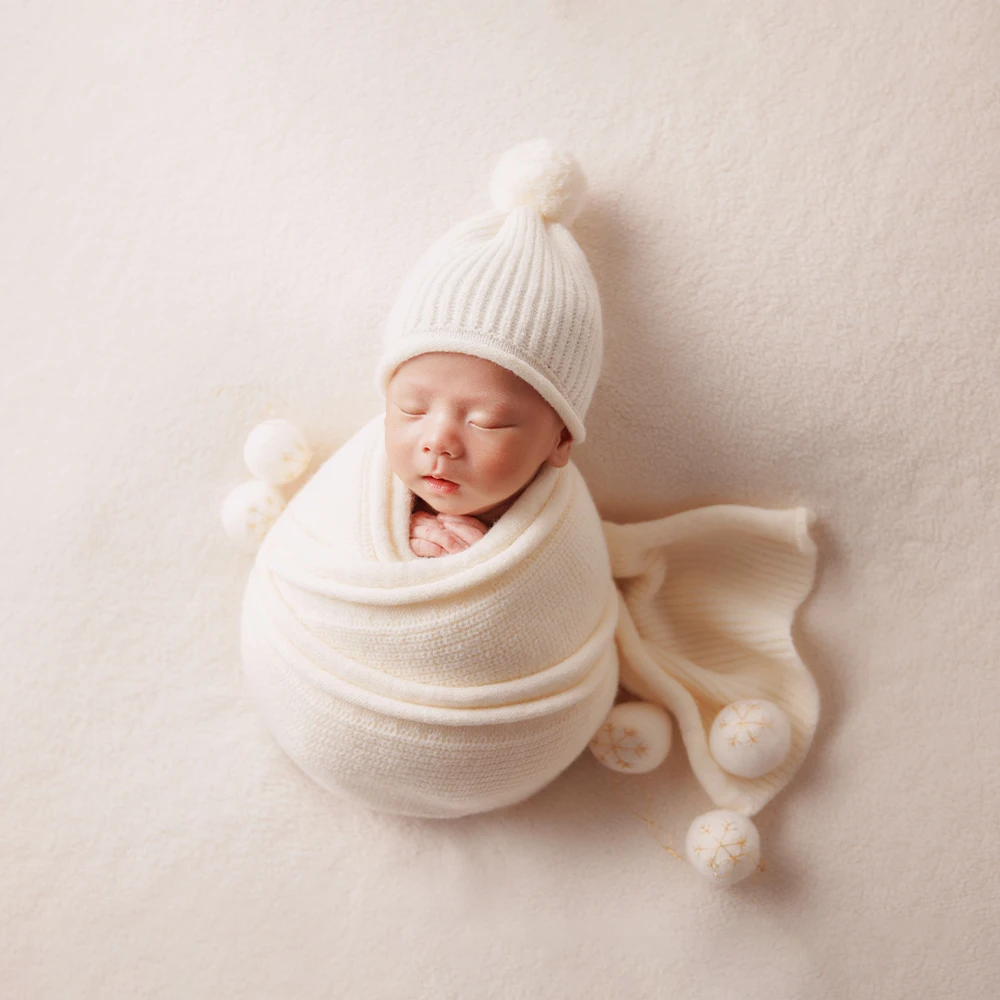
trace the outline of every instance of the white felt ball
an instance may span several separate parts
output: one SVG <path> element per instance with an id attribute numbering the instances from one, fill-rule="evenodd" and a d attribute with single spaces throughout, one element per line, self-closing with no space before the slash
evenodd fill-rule
<path id="1" fill-rule="evenodd" d="M 538 209 L 543 218 L 569 226 L 582 208 L 586 198 L 587 182 L 577 161 L 569 152 L 560 148 L 549 139 L 541 138 L 521 143 L 507 150 L 497 163 L 492 174 L 490 188 L 491 198 L 496 208 L 507 213 L 518 205 L 530 205 Z"/>
<path id="2" fill-rule="evenodd" d="M 287 505 L 283 496 L 274 486 L 260 480 L 251 480 L 237 487 L 228 495 L 222 506 L 221 517 L 225 533 L 244 551 L 251 554 L 257 551 L 267 532 Z"/>
<path id="3" fill-rule="evenodd" d="M 730 773 L 743 778 L 757 778 L 775 769 L 787 758 L 791 747 L 791 728 L 787 715 L 774 703 L 760 699 L 748 699 L 727 705 L 715 718 L 709 736 L 709 744 L 712 755 L 721 768 Z"/>
<path id="4" fill-rule="evenodd" d="M 589 744 L 590 749 L 598 760 L 613 770 L 630 773 L 643 773 L 651 771 L 660 765 L 668 755 L 672 740 L 672 725 L 670 717 L 663 708 L 651 702 L 624 702 L 613 707 Z"/>
<path id="5" fill-rule="evenodd" d="M 303 474 L 311 461 L 312 454 L 303 431 L 290 420 L 279 418 L 266 421 L 255 428 L 247 438 L 243 452 L 246 465 L 252 474 L 272 485 L 282 485 L 293 481 Z"/>
<path id="6" fill-rule="evenodd" d="M 730 810 L 721 809 L 708 812 L 696 818 L 689 828 L 685 843 L 685 856 L 697 871 L 720 885 L 735 884 L 760 868 L 760 838 L 756 827 L 750 819 Z"/>

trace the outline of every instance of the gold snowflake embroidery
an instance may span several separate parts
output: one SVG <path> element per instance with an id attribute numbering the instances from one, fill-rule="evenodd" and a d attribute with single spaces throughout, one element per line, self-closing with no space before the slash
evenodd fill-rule
<path id="1" fill-rule="evenodd" d="M 728 741 L 732 747 L 756 743 L 759 735 L 763 729 L 771 728 L 771 722 L 760 717 L 756 718 L 749 718 L 751 712 L 760 711 L 760 705 L 756 703 L 750 703 L 740 706 L 733 706 L 730 713 L 726 713 L 726 717 L 721 718 L 718 724 L 720 729 L 725 729 L 731 726 L 735 727 L 735 731 Z M 731 717 L 731 713 L 735 713 L 737 717 L 734 721 Z"/>
<path id="2" fill-rule="evenodd" d="M 278 512 L 277 505 L 270 496 L 263 501 L 267 509 L 262 511 L 256 504 L 251 505 L 247 512 L 247 523 L 256 541 L 262 541 L 264 537 L 276 519 Z"/>
<path id="3" fill-rule="evenodd" d="M 647 755 L 649 748 L 640 738 L 635 728 L 630 726 L 616 726 L 609 722 L 605 722 L 590 743 L 590 748 L 599 761 L 617 770 L 631 770 L 636 762 Z"/>
<path id="4" fill-rule="evenodd" d="M 706 852 L 712 852 L 706 863 L 716 878 L 723 879 L 745 858 L 753 859 L 753 854 L 742 849 L 746 846 L 746 837 L 736 837 L 734 824 L 730 821 L 724 821 L 722 835 L 711 834 L 709 839 L 714 840 L 714 843 L 694 845 L 694 852 L 700 857 Z M 707 834 L 710 832 L 708 826 L 702 825 L 700 831 Z M 762 870 L 762 865 L 756 865 Z"/>
<path id="5" fill-rule="evenodd" d="M 281 462 L 287 466 L 291 466 L 297 469 L 301 467 L 304 468 L 307 463 L 307 453 L 301 442 L 296 442 L 293 451 L 281 454 Z"/>

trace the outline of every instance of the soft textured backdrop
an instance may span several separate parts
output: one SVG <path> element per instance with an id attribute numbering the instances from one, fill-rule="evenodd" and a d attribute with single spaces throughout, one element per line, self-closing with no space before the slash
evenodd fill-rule
<path id="1" fill-rule="evenodd" d="M 0 567 L 0 917 L 0 993 L 13 999 L 232 998 L 978 997 L 997 996 L 998 680 L 1000 545 L 998 518 L 1000 235 L 1000 8 L 993 0 L 850 2 L 777 0 L 198 2 L 14 0 L 0 9 L 0 327 L 5 511 Z M 543 134 L 568 144 L 589 176 L 594 197 L 577 230 L 602 291 L 607 335 L 606 367 L 576 459 L 605 517 L 635 521 L 714 501 L 812 506 L 821 517 L 822 572 L 797 636 L 823 693 L 824 711 L 812 756 L 791 786 L 758 817 L 769 867 L 757 883 L 719 892 L 661 849 L 588 753 L 537 799 L 502 813 L 442 824 L 387 819 L 342 806 L 302 778 L 269 739 L 242 693 L 238 664 L 238 614 L 248 563 L 220 532 L 218 505 L 243 478 L 242 440 L 268 414 L 294 417 L 325 457 L 380 405 L 370 379 L 382 324 L 402 277 L 424 248 L 454 222 L 488 206 L 488 171 L 508 145 Z M 655 816 L 678 846 L 691 816 L 708 806 L 678 752 L 661 772 L 630 787 L 652 791 Z"/>

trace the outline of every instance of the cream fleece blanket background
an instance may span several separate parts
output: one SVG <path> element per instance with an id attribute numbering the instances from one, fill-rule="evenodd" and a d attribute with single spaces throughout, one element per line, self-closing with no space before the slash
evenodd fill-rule
<path id="1" fill-rule="evenodd" d="M 0 10 L 0 329 L 5 485 L 0 590 L 0 993 L 11 998 L 155 998 L 982 997 L 996 994 L 1000 546 L 997 513 L 1000 8 L 993 2 L 460 2 L 121 2 L 7 3 Z M 536 799 L 510 810 L 448 823 L 389 819 L 340 805 L 298 773 L 269 737 L 240 689 L 238 616 L 249 560 L 232 549 L 217 523 L 220 501 L 246 474 L 239 453 L 248 430 L 272 413 L 299 420 L 324 458 L 379 407 L 371 379 L 380 328 L 407 268 L 451 223 L 487 207 L 490 164 L 514 141 L 549 134 L 574 148 L 595 194 L 577 230 L 603 295 L 608 355 L 577 461 L 605 518 L 636 521 L 715 501 L 815 508 L 821 518 L 819 587 L 804 608 L 798 642 L 820 685 L 824 710 L 811 756 L 790 786 L 758 816 L 769 868 L 757 883 L 719 891 L 668 855 L 614 794 L 615 777 L 586 754 Z M 690 817 L 708 806 L 681 753 L 632 788 L 679 848 Z"/>

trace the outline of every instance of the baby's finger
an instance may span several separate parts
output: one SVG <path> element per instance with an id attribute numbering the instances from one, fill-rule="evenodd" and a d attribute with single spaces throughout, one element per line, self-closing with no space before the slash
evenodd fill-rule
<path id="1" fill-rule="evenodd" d="M 421 557 L 437 557 L 445 554 L 444 550 L 437 544 L 429 540 L 413 536 L 410 540 L 411 550 L 417 555 Z"/>
<path id="2" fill-rule="evenodd" d="M 468 547 L 467 543 L 433 518 L 429 521 L 411 525 L 411 534 L 440 546 L 444 553 L 457 553 Z"/>
<path id="3" fill-rule="evenodd" d="M 433 540 L 435 535 L 441 532 L 441 525 L 434 519 L 428 520 L 411 520 L 410 529 L 410 535 L 429 540 Z"/>
<path id="4" fill-rule="evenodd" d="M 457 533 L 448 528 L 439 525 L 439 534 L 432 535 L 436 541 L 447 549 L 449 553 L 457 553 L 465 550 L 470 544 Z"/>
<path id="5" fill-rule="evenodd" d="M 479 525 L 484 523 L 472 515 L 459 515 L 441 512 L 436 515 L 437 519 L 441 521 L 446 521 Z"/>
<path id="6" fill-rule="evenodd" d="M 436 521 L 411 524 L 410 536 L 411 548 L 415 540 L 431 547 L 432 551 L 426 554 L 441 555 L 447 552 L 446 544 L 449 536 Z"/>
<path id="7" fill-rule="evenodd" d="M 464 541 L 468 545 L 473 544 L 482 538 L 486 533 L 486 527 L 480 522 L 474 519 L 470 519 L 471 523 L 459 521 L 451 521 L 445 522 L 445 528 Z"/>

